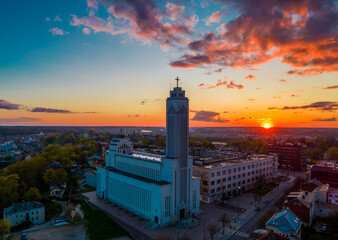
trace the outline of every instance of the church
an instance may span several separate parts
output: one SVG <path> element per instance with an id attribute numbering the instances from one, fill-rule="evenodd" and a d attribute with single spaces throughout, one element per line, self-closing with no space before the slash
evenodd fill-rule
<path id="1" fill-rule="evenodd" d="M 193 166 L 192 159 L 188 157 L 189 129 L 189 100 L 185 95 L 185 91 L 179 86 L 177 77 L 177 85 L 174 89 L 170 91 L 170 96 L 166 101 L 166 155 L 164 156 L 150 154 L 133 151 L 133 144 L 126 138 L 116 138 L 111 141 L 106 157 L 106 164 L 104 168 L 97 168 L 97 195 L 102 198 L 112 202 L 148 220 L 151 228 L 162 227 L 196 215 L 200 212 L 199 208 L 200 190 L 200 183 L 198 178 L 193 177 Z"/>

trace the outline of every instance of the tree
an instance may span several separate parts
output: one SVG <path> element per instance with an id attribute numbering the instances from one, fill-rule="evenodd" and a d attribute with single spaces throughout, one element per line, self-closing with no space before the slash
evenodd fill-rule
<path id="1" fill-rule="evenodd" d="M 338 160 L 338 147 L 330 147 L 328 150 L 328 160 Z"/>
<path id="2" fill-rule="evenodd" d="M 18 201 L 19 197 L 19 186 L 20 188 L 19 181 L 19 177 L 16 173 L 11 175 L 5 176 L 1 176 L 0 179 L 0 209 L 7 207 L 11 204 Z"/>
<path id="3" fill-rule="evenodd" d="M 222 234 L 224 235 L 225 226 L 229 223 L 230 223 L 230 220 L 227 214 L 225 213 L 224 213 L 220 216 L 219 220 L 222 224 Z"/>
<path id="4" fill-rule="evenodd" d="M 317 160 L 321 159 L 323 154 L 324 154 L 324 151 L 322 149 L 316 148 L 317 149 L 312 149 L 307 151 L 307 153 L 311 160 Z"/>
<path id="5" fill-rule="evenodd" d="M 10 222 L 6 219 L 0 219 L 0 235 L 3 240 L 4 238 L 4 236 L 9 233 L 12 226 Z"/>
<path id="6" fill-rule="evenodd" d="M 25 200 L 30 201 L 36 201 L 41 199 L 41 196 L 38 188 L 34 187 L 32 187 L 25 193 L 24 198 Z"/>
<path id="7" fill-rule="evenodd" d="M 48 185 L 53 181 L 56 181 L 57 180 L 57 176 L 56 172 L 52 169 L 47 169 L 43 178 L 45 183 Z"/>
<path id="8" fill-rule="evenodd" d="M 219 228 L 217 224 L 209 224 L 207 227 L 207 231 L 208 231 L 211 238 L 211 240 L 215 239 L 214 238 L 214 237 L 219 230 Z"/>
<path id="9" fill-rule="evenodd" d="M 271 217 L 274 213 L 272 209 L 268 210 L 265 214 L 260 217 L 258 221 L 258 225 L 260 228 L 264 228 L 266 223 Z"/>

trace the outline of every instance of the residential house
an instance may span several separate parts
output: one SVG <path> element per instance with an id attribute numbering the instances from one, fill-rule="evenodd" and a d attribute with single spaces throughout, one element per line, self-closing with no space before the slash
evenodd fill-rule
<path id="1" fill-rule="evenodd" d="M 66 190 L 66 182 L 64 181 L 52 181 L 50 185 L 49 196 L 51 197 L 62 198 Z"/>
<path id="2" fill-rule="evenodd" d="M 304 225 L 309 226 L 312 224 L 314 213 L 314 204 L 315 194 L 311 192 L 301 191 L 303 192 L 292 192 L 287 196 L 287 200 L 284 204 L 284 209 L 289 209 L 295 214 L 299 217 Z"/>
<path id="3" fill-rule="evenodd" d="M 31 202 L 23 202 L 14 204 L 11 206 L 3 209 L 3 218 L 8 220 L 11 224 L 12 226 L 16 226 L 26 221 L 31 221 L 34 225 L 39 224 L 45 222 L 45 207 L 42 203 L 34 201 L 29 201 Z"/>
<path id="4" fill-rule="evenodd" d="M 285 210 L 275 214 L 268 220 L 266 224 L 266 228 L 267 230 L 271 230 L 276 234 L 291 240 L 301 239 L 301 225 L 302 223 L 300 219 L 289 209 L 285 209 Z"/>

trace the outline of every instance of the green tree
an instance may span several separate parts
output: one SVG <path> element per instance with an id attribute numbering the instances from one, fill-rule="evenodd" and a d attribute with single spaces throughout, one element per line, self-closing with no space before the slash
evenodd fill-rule
<path id="1" fill-rule="evenodd" d="M 19 177 L 16 173 L 11 175 L 5 176 L 1 176 L 0 179 L 0 208 L 8 207 L 11 203 L 18 201 L 19 197 Z"/>
<path id="2" fill-rule="evenodd" d="M 4 238 L 4 236 L 9 233 L 12 226 L 10 222 L 6 219 L 0 219 L 0 235 L 3 240 Z"/>
<path id="3" fill-rule="evenodd" d="M 219 220 L 222 224 L 222 234 L 224 235 L 225 226 L 229 223 L 230 223 L 230 219 L 226 213 L 224 213 L 220 216 Z"/>
<path id="4" fill-rule="evenodd" d="M 324 151 L 323 150 L 319 148 L 315 148 L 315 149 L 308 150 L 307 153 L 311 160 L 317 160 L 321 159 L 323 154 L 324 154 Z"/>
<path id="5" fill-rule="evenodd" d="M 41 199 L 41 196 L 38 188 L 34 187 L 32 187 L 25 193 L 24 198 L 25 200 L 30 201 L 37 201 Z"/>
<path id="6" fill-rule="evenodd" d="M 52 169 L 47 169 L 43 178 L 44 181 L 46 185 L 49 185 L 52 181 L 56 181 L 57 180 L 57 176 L 56 172 Z"/>
<path id="7" fill-rule="evenodd" d="M 331 160 L 338 160 L 338 147 L 330 147 L 328 150 L 328 159 Z"/>

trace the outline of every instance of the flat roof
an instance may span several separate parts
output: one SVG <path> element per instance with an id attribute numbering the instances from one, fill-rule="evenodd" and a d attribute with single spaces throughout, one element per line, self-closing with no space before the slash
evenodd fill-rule
<path id="1" fill-rule="evenodd" d="M 272 158 L 277 155 L 271 154 L 261 154 L 259 155 L 253 155 L 249 158 L 235 158 L 215 157 L 208 157 L 194 158 L 194 166 L 208 168 L 213 168 L 229 166 L 238 165 L 244 163 L 250 163 L 261 160 L 268 160 Z M 195 162 L 200 162 L 200 164 L 199 164 Z"/>
<path id="2" fill-rule="evenodd" d="M 116 169 L 112 167 L 107 167 L 106 169 L 109 171 L 117 173 L 125 176 L 139 180 L 144 182 L 149 183 L 160 185 L 162 186 L 163 185 L 171 184 L 170 182 L 164 181 L 159 181 L 152 179 L 141 176 L 126 172 Z"/>

